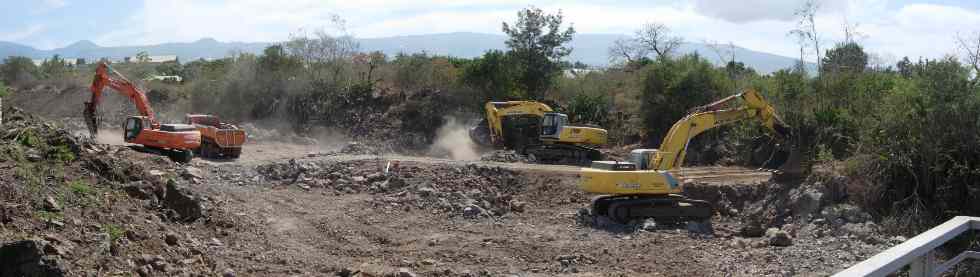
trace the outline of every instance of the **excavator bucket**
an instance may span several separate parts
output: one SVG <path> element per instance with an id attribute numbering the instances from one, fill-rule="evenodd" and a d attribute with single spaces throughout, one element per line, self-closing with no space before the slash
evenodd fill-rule
<path id="1" fill-rule="evenodd" d="M 802 161 L 802 154 L 797 147 L 789 147 L 787 155 L 788 155 L 782 165 L 777 168 L 779 175 L 780 179 L 795 179 L 803 177 L 805 173 L 804 167 Z"/>
<path id="2" fill-rule="evenodd" d="M 469 135 L 471 140 L 475 143 L 482 146 L 492 146 L 493 142 L 492 143 L 491 135 L 487 120 L 483 119 L 476 125 L 472 126 L 469 130 Z"/>
<path id="3" fill-rule="evenodd" d="M 83 113 L 85 123 L 86 123 L 89 133 L 91 139 L 95 140 L 97 136 L 100 122 L 98 117 L 96 113 L 94 104 L 90 102 L 85 102 L 85 109 Z"/>
<path id="4" fill-rule="evenodd" d="M 770 151 L 768 158 L 760 157 L 765 159 L 760 169 L 773 170 L 776 172 L 780 179 L 787 180 L 802 177 L 805 173 L 805 166 L 803 166 L 803 156 L 797 147 L 789 146 L 785 144 L 775 144 L 771 150 L 764 150 L 769 147 L 762 146 L 755 150 L 757 154 L 760 151 Z"/>

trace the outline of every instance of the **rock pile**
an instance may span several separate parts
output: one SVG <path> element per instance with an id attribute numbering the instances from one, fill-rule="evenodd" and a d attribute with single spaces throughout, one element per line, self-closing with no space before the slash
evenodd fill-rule
<path id="1" fill-rule="evenodd" d="M 384 165 L 369 161 L 345 162 L 298 162 L 294 160 L 289 162 L 264 165 L 256 167 L 257 177 L 274 186 L 291 185 L 297 186 L 305 190 L 324 190 L 339 194 L 369 193 L 375 195 L 375 204 L 380 205 L 432 209 L 467 218 L 477 218 L 487 216 L 498 216 L 513 212 L 522 212 L 528 204 L 513 197 L 526 186 L 519 181 L 517 172 L 497 167 L 471 165 L 442 168 L 426 168 L 411 166 L 404 166 L 391 170 L 386 176 L 382 169 Z"/>
<path id="2" fill-rule="evenodd" d="M 481 155 L 481 160 L 484 161 L 502 162 L 513 163 L 529 163 L 529 160 L 524 156 L 518 154 L 514 151 L 510 150 L 496 150 L 494 151 L 488 152 Z"/>

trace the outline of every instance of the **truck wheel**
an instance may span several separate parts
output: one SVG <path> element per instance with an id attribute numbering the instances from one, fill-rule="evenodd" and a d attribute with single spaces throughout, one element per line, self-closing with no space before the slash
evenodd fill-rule
<path id="1" fill-rule="evenodd" d="M 180 150 L 175 153 L 175 161 L 179 163 L 187 163 L 191 161 L 193 157 L 193 152 L 190 150 Z"/>
<path id="2" fill-rule="evenodd" d="M 199 149 L 200 155 L 203 158 L 210 158 L 211 155 L 210 150 L 209 144 L 207 141 L 203 141 Z"/>
<path id="3" fill-rule="evenodd" d="M 234 148 L 230 149 L 225 153 L 227 157 L 232 158 L 230 159 L 235 159 L 239 158 L 240 154 L 241 154 L 242 150 L 241 148 Z"/>

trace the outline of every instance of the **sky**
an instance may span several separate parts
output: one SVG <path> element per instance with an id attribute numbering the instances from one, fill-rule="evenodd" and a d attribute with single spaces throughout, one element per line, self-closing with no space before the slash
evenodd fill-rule
<path id="1" fill-rule="evenodd" d="M 189 42 L 208 37 L 222 41 L 267 42 L 286 40 L 292 35 L 323 29 L 329 32 L 340 32 L 331 19 L 335 14 L 345 21 L 346 32 L 364 38 L 454 32 L 473 32 L 501 34 L 501 23 L 514 21 L 519 10 L 531 4 L 551 13 L 561 11 L 567 24 L 574 27 L 578 33 L 602 33 L 631 34 L 645 23 L 656 22 L 664 24 L 687 41 L 729 43 L 750 49 L 792 57 L 799 57 L 799 44 L 787 33 L 797 26 L 794 14 L 804 0 L 622 0 L 564 0 L 523 1 L 503 0 L 423 0 L 413 1 L 357 0 L 147 0 L 143 1 L 123 0 L 82 1 L 78 0 L 44 0 L 22 1 L 15 0 L 0 11 L 0 41 L 9 41 L 44 49 L 63 47 L 80 40 L 89 40 L 102 46 L 141 45 L 169 42 Z M 817 0 L 819 7 L 816 22 L 821 43 L 825 48 L 844 39 L 843 26 L 848 25 L 858 33 L 856 40 L 875 56 L 886 61 L 893 61 L 903 56 L 934 58 L 957 53 L 956 38 L 980 33 L 980 0 Z M 813 60 L 813 52 L 806 59 Z"/>

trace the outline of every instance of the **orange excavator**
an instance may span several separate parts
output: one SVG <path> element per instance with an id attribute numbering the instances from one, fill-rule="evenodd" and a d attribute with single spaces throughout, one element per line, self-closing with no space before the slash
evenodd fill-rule
<path id="1" fill-rule="evenodd" d="M 97 107 L 101 101 L 102 91 L 107 86 L 131 99 L 141 115 L 128 117 L 123 125 L 125 142 L 142 145 L 150 150 L 158 151 L 170 155 L 176 162 L 188 162 L 192 159 L 194 150 L 201 146 L 201 133 L 195 126 L 187 124 L 161 124 L 157 119 L 145 93 L 121 74 L 111 68 L 108 64 L 103 62 L 98 65 L 94 79 L 90 89 L 92 94 L 90 101 L 85 103 L 84 118 L 90 134 L 93 139 L 97 136 L 100 122 L 97 116 Z"/>

